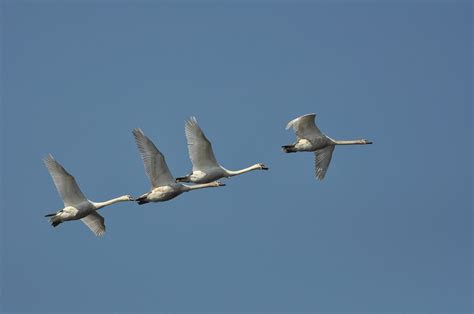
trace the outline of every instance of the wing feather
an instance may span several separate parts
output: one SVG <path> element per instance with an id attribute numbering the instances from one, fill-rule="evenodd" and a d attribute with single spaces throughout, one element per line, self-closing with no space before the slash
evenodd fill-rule
<path id="1" fill-rule="evenodd" d="M 80 189 L 74 177 L 70 174 L 54 159 L 52 155 L 49 155 L 43 159 L 43 161 L 48 170 L 61 197 L 63 201 L 65 206 L 76 206 L 81 203 L 88 201 L 87 199 Z"/>
<path id="2" fill-rule="evenodd" d="M 135 138 L 136 143 L 142 159 L 144 164 L 145 170 L 152 184 L 153 188 L 166 185 L 172 184 L 174 183 L 174 179 L 166 163 L 165 159 L 163 155 L 157 148 L 149 138 L 145 136 L 142 130 L 137 128 L 132 131 Z"/>
<path id="3" fill-rule="evenodd" d="M 318 180 L 323 180 L 325 176 L 330 163 L 335 146 L 331 145 L 324 148 L 315 151 L 315 174 Z"/>
<path id="4" fill-rule="evenodd" d="M 311 114 L 307 114 L 299 117 L 292 120 L 287 124 L 286 129 L 293 128 L 296 134 L 298 139 L 306 139 L 310 140 L 317 137 L 324 136 L 324 135 L 315 124 L 315 120 L 316 114 L 312 113 Z"/>
<path id="5" fill-rule="evenodd" d="M 82 222 L 97 236 L 101 236 L 105 233 L 105 229 L 106 229 L 103 216 L 96 212 L 94 212 L 81 219 Z"/>
<path id="6" fill-rule="evenodd" d="M 203 170 L 213 168 L 219 166 L 214 154 L 211 143 L 206 137 L 202 130 L 198 124 L 195 117 L 191 117 L 185 124 L 185 133 L 187 141 L 188 146 L 188 150 L 189 156 L 193 165 L 193 171 Z"/>

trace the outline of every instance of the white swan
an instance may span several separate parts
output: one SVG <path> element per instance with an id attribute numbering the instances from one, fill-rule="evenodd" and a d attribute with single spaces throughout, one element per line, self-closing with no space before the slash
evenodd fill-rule
<path id="1" fill-rule="evenodd" d="M 128 195 L 121 196 L 104 202 L 94 202 L 87 199 L 81 191 L 73 176 L 68 173 L 50 154 L 42 160 L 47 168 L 62 199 L 65 207 L 56 213 L 46 215 L 45 217 L 51 217 L 49 220 L 54 227 L 65 221 L 81 219 L 90 229 L 96 236 L 102 236 L 105 232 L 105 228 L 104 219 L 97 211 L 101 208 L 118 202 L 133 201 L 132 197 Z"/>
<path id="2" fill-rule="evenodd" d="M 336 140 L 332 139 L 321 132 L 315 123 L 316 114 L 313 113 L 304 115 L 292 120 L 287 124 L 286 129 L 293 128 L 298 139 L 295 144 L 282 146 L 284 152 L 288 153 L 309 151 L 310 152 L 315 152 L 315 175 L 319 180 L 323 180 L 331 160 L 335 145 L 357 145 L 372 144 L 372 142 L 364 139 L 344 141 Z"/>
<path id="3" fill-rule="evenodd" d="M 207 183 L 224 177 L 226 178 L 238 175 L 255 170 L 269 170 L 263 163 L 258 163 L 243 169 L 235 171 L 229 170 L 219 165 L 215 157 L 210 141 L 208 140 L 199 126 L 195 117 L 191 117 L 185 124 L 185 134 L 187 139 L 189 156 L 193 165 L 192 172 L 185 176 L 177 178 L 176 181 L 179 182 Z"/>
<path id="4" fill-rule="evenodd" d="M 170 200 L 185 192 L 192 190 L 211 187 L 216 187 L 226 185 L 216 181 L 204 184 L 199 184 L 191 186 L 184 185 L 180 183 L 176 183 L 167 165 L 163 154 L 160 152 L 149 138 L 145 136 L 142 130 L 137 128 L 132 131 L 136 141 L 137 146 L 144 164 L 145 170 L 152 184 L 152 190 L 136 198 L 139 205 L 151 202 L 158 202 Z"/>

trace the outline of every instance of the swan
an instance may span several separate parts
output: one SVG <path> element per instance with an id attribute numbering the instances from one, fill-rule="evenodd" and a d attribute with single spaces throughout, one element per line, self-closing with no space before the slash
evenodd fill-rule
<path id="1" fill-rule="evenodd" d="M 64 208 L 55 213 L 45 215 L 45 217 L 50 217 L 49 222 L 55 227 L 65 221 L 80 219 L 97 236 L 102 236 L 105 232 L 104 218 L 96 211 L 104 207 L 115 203 L 134 200 L 128 195 L 121 196 L 104 202 L 94 202 L 87 199 L 80 189 L 74 177 L 65 170 L 50 154 L 42 160 L 45 164 L 64 203 Z"/>
<path id="2" fill-rule="evenodd" d="M 217 181 L 189 186 L 180 183 L 176 183 L 167 165 L 163 155 L 148 137 L 146 137 L 142 130 L 137 128 L 132 131 L 140 154 L 143 161 L 146 173 L 151 181 L 152 187 L 151 191 L 144 194 L 135 199 L 139 205 L 145 204 L 151 202 L 156 202 L 167 201 L 176 197 L 184 192 L 187 192 L 192 190 L 213 187 L 225 186 L 226 185 Z"/>
<path id="3" fill-rule="evenodd" d="M 365 139 L 353 140 L 344 140 L 346 141 L 332 139 L 321 132 L 315 123 L 316 114 L 312 113 L 298 117 L 292 120 L 287 124 L 286 129 L 293 128 L 297 137 L 296 144 L 282 146 L 284 153 L 304 152 L 315 152 L 315 174 L 318 180 L 323 180 L 324 178 L 331 160 L 335 145 L 359 145 L 372 144 L 373 142 Z"/>
<path id="4" fill-rule="evenodd" d="M 263 163 L 258 163 L 243 169 L 235 171 L 226 169 L 217 163 L 210 141 L 208 140 L 199 126 L 195 117 L 191 117 L 185 124 L 185 134 L 187 139 L 189 156 L 193 166 L 192 168 L 192 172 L 185 176 L 177 178 L 175 182 L 182 182 L 205 183 L 220 179 L 225 177 L 227 178 L 255 170 L 269 170 Z"/>

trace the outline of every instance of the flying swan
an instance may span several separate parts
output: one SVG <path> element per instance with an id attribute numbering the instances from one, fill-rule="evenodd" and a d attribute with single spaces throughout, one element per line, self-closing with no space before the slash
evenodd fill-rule
<path id="1" fill-rule="evenodd" d="M 189 186 L 180 183 L 176 183 L 166 163 L 164 156 L 156 147 L 150 139 L 146 137 L 141 129 L 137 128 L 132 131 L 135 138 L 136 143 L 142 159 L 144 163 L 145 171 L 151 182 L 152 186 L 152 190 L 136 198 L 139 205 L 145 204 L 151 202 L 158 202 L 170 200 L 185 192 L 192 190 L 213 187 L 223 186 L 226 185 L 216 181 L 204 184 L 200 184 Z"/>
<path id="2" fill-rule="evenodd" d="M 50 221 L 53 227 L 55 227 L 65 221 L 80 219 L 97 236 L 102 236 L 105 232 L 104 218 L 96 211 L 106 206 L 119 202 L 132 201 L 132 197 L 128 195 L 121 196 L 104 202 L 94 202 L 87 199 L 81 191 L 74 177 L 67 172 L 50 154 L 42 160 L 47 168 L 62 199 L 65 207 L 56 213 L 46 215 L 45 217 L 50 217 Z"/>
<path id="3" fill-rule="evenodd" d="M 226 178 L 238 175 L 255 170 L 269 170 L 263 163 L 258 163 L 243 169 L 235 171 L 229 170 L 219 165 L 215 157 L 210 141 L 208 140 L 199 126 L 195 117 L 191 117 L 185 124 L 185 133 L 188 145 L 189 156 L 193 166 L 192 168 L 192 172 L 185 176 L 177 178 L 175 182 L 182 182 L 205 183 L 220 179 L 226 177 Z"/>
<path id="4" fill-rule="evenodd" d="M 287 124 L 286 129 L 293 128 L 297 136 L 296 144 L 282 146 L 284 153 L 304 152 L 315 152 L 315 174 L 318 180 L 323 180 L 331 160 L 335 145 L 359 145 L 372 144 L 372 142 L 365 139 L 343 141 L 331 139 L 319 130 L 315 123 L 316 114 L 312 113 L 298 117 Z"/>

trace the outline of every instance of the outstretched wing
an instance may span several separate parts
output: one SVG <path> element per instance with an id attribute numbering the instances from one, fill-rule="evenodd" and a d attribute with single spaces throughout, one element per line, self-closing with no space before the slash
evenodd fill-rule
<path id="1" fill-rule="evenodd" d="M 97 236 L 101 236 L 105 233 L 105 229 L 106 229 L 103 216 L 96 212 L 94 212 L 81 219 L 82 222 Z"/>
<path id="2" fill-rule="evenodd" d="M 76 206 L 81 203 L 88 201 L 80 189 L 74 177 L 70 174 L 55 160 L 51 154 L 43 159 L 43 161 L 48 170 L 61 197 L 63 201 L 65 206 Z"/>
<path id="3" fill-rule="evenodd" d="M 323 180 L 325 176 L 330 163 L 335 146 L 331 145 L 324 148 L 315 151 L 315 174 L 318 180 Z"/>
<path id="4" fill-rule="evenodd" d="M 286 129 L 293 128 L 297 136 L 297 139 L 306 139 L 310 140 L 316 137 L 324 136 L 324 135 L 315 124 L 315 120 L 316 114 L 312 113 L 313 114 L 307 114 L 299 117 L 292 120 L 287 124 Z"/>
<path id="5" fill-rule="evenodd" d="M 150 139 L 146 137 L 141 129 L 137 128 L 132 131 L 135 138 L 136 143 L 142 159 L 144 163 L 145 170 L 150 180 L 153 187 L 154 188 L 165 185 L 174 184 L 174 179 L 170 172 L 163 155 L 156 147 Z"/>
<path id="6" fill-rule="evenodd" d="M 191 117 L 185 124 L 185 133 L 188 145 L 189 156 L 193 165 L 193 171 L 201 170 L 217 167 L 219 166 L 215 157 L 210 141 L 207 139 L 202 130 L 199 126 L 195 117 Z"/>

